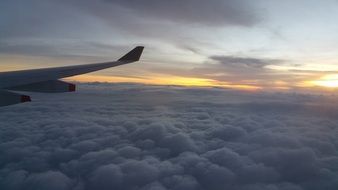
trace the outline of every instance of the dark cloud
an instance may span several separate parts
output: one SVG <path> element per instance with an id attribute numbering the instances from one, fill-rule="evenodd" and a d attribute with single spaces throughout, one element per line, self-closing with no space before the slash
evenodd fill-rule
<path id="1" fill-rule="evenodd" d="M 233 55 L 215 55 L 213 56 L 209 56 L 209 59 L 202 64 L 194 67 L 194 68 L 184 72 L 174 71 L 172 74 L 202 78 L 215 80 L 219 85 L 226 84 L 248 85 L 253 86 L 257 86 L 265 88 L 274 87 L 276 86 L 276 81 L 287 84 L 290 88 L 295 81 L 303 81 L 309 78 L 301 74 L 298 75 L 294 73 L 292 75 L 288 72 L 270 69 L 268 66 L 273 65 L 283 65 L 287 64 L 288 60 L 253 57 L 245 57 Z M 170 69 L 166 71 L 170 73 Z"/>
<path id="2" fill-rule="evenodd" d="M 34 0 L 27 1 L 17 0 L 5 0 L 0 2 L 0 32 L 2 39 L 0 40 L 13 39 L 24 40 L 34 38 L 47 39 L 51 41 L 56 38 L 62 38 L 67 39 L 79 37 L 85 35 L 85 32 L 78 32 L 82 30 L 89 31 L 92 24 L 88 23 L 89 15 L 85 15 L 73 8 L 54 1 L 46 0 L 48 1 Z"/>
<path id="3" fill-rule="evenodd" d="M 222 65 L 226 66 L 237 67 L 246 67 L 263 68 L 264 66 L 278 64 L 279 62 L 279 64 L 283 62 L 282 60 L 278 60 L 259 58 L 246 57 L 228 56 L 211 56 L 210 59 L 216 61 Z"/>
<path id="4" fill-rule="evenodd" d="M 103 35 L 114 34 L 118 31 L 139 36 L 150 36 L 163 37 L 168 35 L 166 31 L 174 26 L 175 30 L 170 30 L 173 35 L 178 33 L 174 31 L 182 31 L 182 27 L 188 24 L 198 24 L 210 26 L 252 26 L 259 22 L 258 14 L 253 3 L 247 0 L 215 0 L 208 2 L 200 0 L 196 1 L 191 0 L 187 1 L 160 1 L 150 0 L 142 1 L 103 0 L 95 1 L 85 0 L 57 1 L 45 0 L 47 1 L 37 0 L 26 1 L 18 0 L 5 0 L 0 3 L 0 33 L 3 37 L 10 38 L 42 38 L 53 39 L 58 38 L 75 39 L 93 37 L 93 33 L 96 35 Z"/>
<path id="5" fill-rule="evenodd" d="M 3 53 L 18 53 L 23 52 L 30 55 L 42 54 L 62 57 L 65 53 L 78 54 L 77 49 L 73 48 L 77 41 L 91 41 L 98 43 L 107 42 L 107 44 L 129 44 L 142 43 L 148 47 L 156 47 L 157 51 L 162 47 L 157 43 L 162 43 L 182 47 L 196 53 L 200 52 L 197 48 L 186 48 L 197 46 L 205 41 L 202 34 L 205 28 L 214 27 L 242 26 L 247 27 L 255 26 L 260 20 L 255 4 L 248 0 L 221 0 L 205 1 L 199 0 L 177 1 L 162 1 L 148 0 L 144 1 L 100 0 L 96 1 L 84 0 L 59 1 L 45 0 L 32 0 L 28 1 L 16 0 L 5 0 L 0 2 L 0 33 Z M 100 54 L 99 49 L 93 49 L 89 54 Z M 10 41 L 10 45 L 3 45 Z M 63 52 L 63 48 L 68 49 Z"/>
<path id="6" fill-rule="evenodd" d="M 32 103 L 0 108 L 0 189 L 12 190 L 21 189 L 50 189 L 71 190 L 108 189 L 201 190 L 205 189 L 216 190 L 224 189 L 245 190 L 307 190 L 336 189 L 338 184 L 337 125 L 338 112 L 336 102 L 329 97 L 291 94 L 280 94 L 246 93 L 227 90 L 211 89 L 200 89 L 120 84 L 81 84 L 78 92 L 74 94 L 33 94 L 35 98 Z"/>
<path id="7" fill-rule="evenodd" d="M 105 0 L 107 1 L 124 7 L 128 9 L 132 9 L 134 12 L 146 17 L 150 17 L 154 19 L 163 19 L 175 22 L 179 22 L 191 24 L 197 23 L 198 24 L 219 26 L 222 25 L 228 25 L 251 26 L 257 23 L 259 19 L 253 7 L 254 4 L 250 1 L 244 0 L 215 0 L 209 1 L 197 0 L 190 0 L 182 1 L 178 0 L 168 1 L 146 0 L 145 1 L 125 0 Z"/>

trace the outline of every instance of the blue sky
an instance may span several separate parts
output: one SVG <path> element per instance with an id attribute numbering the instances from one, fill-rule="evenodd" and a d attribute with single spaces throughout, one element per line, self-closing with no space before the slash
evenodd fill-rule
<path id="1" fill-rule="evenodd" d="M 317 1 L 313 0 L 287 1 L 239 0 L 217 0 L 207 1 L 197 0 L 177 1 L 163 1 L 147 0 L 143 1 L 101 0 L 92 1 L 86 0 L 55 1 L 51 0 L 0 0 L 0 67 L 2 71 L 88 63 L 115 59 L 136 45 L 145 45 L 146 49 L 142 62 L 133 65 L 112 69 L 72 79 L 86 81 L 133 82 L 164 84 L 215 86 L 248 89 L 279 90 L 312 90 L 335 89 L 338 85 L 337 75 L 335 73 L 338 69 L 338 45 L 336 17 L 338 19 L 338 1 L 334 0 Z"/>

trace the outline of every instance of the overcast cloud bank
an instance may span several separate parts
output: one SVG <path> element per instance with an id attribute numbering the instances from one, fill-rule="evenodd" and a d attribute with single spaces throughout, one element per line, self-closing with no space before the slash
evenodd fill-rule
<path id="1" fill-rule="evenodd" d="M 215 89 L 190 89 L 174 87 L 110 84 L 83 84 L 77 93 L 59 94 L 34 94 L 34 102 L 0 109 L 0 189 L 13 190 L 21 189 L 78 190 L 100 189 L 181 190 L 218 190 L 222 189 L 245 190 L 309 190 L 336 189 L 338 185 L 338 174 L 337 135 L 338 104 L 333 98 L 290 94 L 271 94 L 249 93 Z"/>

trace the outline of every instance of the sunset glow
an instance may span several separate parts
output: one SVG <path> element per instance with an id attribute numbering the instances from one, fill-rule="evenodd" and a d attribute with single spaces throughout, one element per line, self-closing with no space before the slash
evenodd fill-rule
<path id="1" fill-rule="evenodd" d="M 338 0 L 0 0 L 0 190 L 240 190 L 338 190 Z"/>
<path id="2" fill-rule="evenodd" d="M 323 77 L 318 80 L 312 81 L 313 84 L 317 86 L 320 86 L 330 88 L 337 88 L 338 86 L 338 74 L 335 74 L 331 75 L 327 75 Z"/>
<path id="3" fill-rule="evenodd" d="M 80 3 L 68 1 L 37 0 L 17 2 L 8 0 L 0 5 L 0 72 L 88 64 L 115 61 L 135 46 L 146 46 L 140 62 L 112 68 L 99 72 L 72 78 L 70 80 L 84 82 L 138 83 L 160 85 L 174 85 L 190 87 L 207 87 L 228 88 L 249 91 L 282 91 L 331 92 L 338 88 L 338 57 L 337 24 L 334 18 L 338 18 L 338 4 L 336 0 L 320 1 L 251 1 L 243 2 L 235 0 L 205 1 L 198 3 L 191 1 L 151 1 L 147 2 L 131 1 L 87 1 Z M 24 11 L 18 8 L 25 7 Z"/>
<path id="4" fill-rule="evenodd" d="M 73 77 L 67 79 L 68 81 L 87 82 L 99 82 L 122 83 L 139 83 L 157 85 L 173 85 L 177 86 L 198 87 L 212 87 L 229 88 L 233 89 L 250 91 L 255 90 L 260 90 L 261 87 L 251 85 L 239 84 L 233 84 L 225 82 L 221 82 L 210 79 L 200 78 L 179 77 L 173 76 L 156 76 L 144 78 L 137 78 L 121 77 L 107 76 L 85 75 Z"/>

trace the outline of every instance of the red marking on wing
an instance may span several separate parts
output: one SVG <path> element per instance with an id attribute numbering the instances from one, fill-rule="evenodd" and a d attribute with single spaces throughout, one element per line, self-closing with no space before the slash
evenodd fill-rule
<path id="1" fill-rule="evenodd" d="M 69 84 L 68 90 L 70 91 L 68 92 L 72 92 L 76 90 L 76 85 L 72 84 Z"/>
<path id="2" fill-rule="evenodd" d="M 22 95 L 21 98 L 21 102 L 31 102 L 31 100 L 30 96 Z"/>

